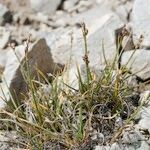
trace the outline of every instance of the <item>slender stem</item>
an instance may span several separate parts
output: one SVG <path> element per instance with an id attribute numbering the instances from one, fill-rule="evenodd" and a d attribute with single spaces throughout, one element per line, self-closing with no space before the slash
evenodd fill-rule
<path id="1" fill-rule="evenodd" d="M 88 30 L 87 30 L 85 25 L 83 22 L 82 27 L 82 31 L 84 42 L 84 49 L 85 53 L 83 59 L 85 63 L 86 67 L 87 79 L 87 84 L 89 90 L 90 81 L 92 77 L 91 76 L 90 70 L 89 67 L 89 60 L 88 53 L 87 38 Z"/>

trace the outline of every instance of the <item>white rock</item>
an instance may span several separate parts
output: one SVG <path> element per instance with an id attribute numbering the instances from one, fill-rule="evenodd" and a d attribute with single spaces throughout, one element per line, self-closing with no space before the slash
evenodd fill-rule
<path id="1" fill-rule="evenodd" d="M 149 107 L 145 108 L 147 107 L 143 107 L 141 111 L 141 119 L 138 124 L 139 128 L 147 130 L 150 132 L 150 105 Z"/>
<path id="2" fill-rule="evenodd" d="M 1 17 L 8 11 L 7 7 L 1 4 L 0 5 L 0 11 L 1 9 L 0 17 Z"/>
<path id="3" fill-rule="evenodd" d="M 7 58 L 7 53 L 10 51 L 4 50 L 0 50 L 0 68 L 3 69 L 4 69 L 7 61 L 8 56 Z"/>
<path id="4" fill-rule="evenodd" d="M 68 67 L 66 71 L 64 72 L 62 76 L 59 77 L 59 80 L 61 84 L 62 88 L 68 90 L 66 89 L 70 89 L 70 87 L 76 90 L 79 90 L 79 82 L 77 66 L 70 66 L 72 67 Z M 86 70 L 85 66 L 81 66 L 83 65 L 79 66 L 78 67 L 80 72 L 80 76 L 81 76 L 83 82 L 86 81 Z M 91 69 L 92 71 L 92 68 Z M 63 84 L 64 83 L 66 84 Z M 69 86 L 66 86 L 67 85 Z"/>
<path id="5" fill-rule="evenodd" d="M 141 49 L 135 51 L 134 50 L 128 51 L 123 53 L 121 63 L 122 65 L 126 65 L 127 68 L 131 70 L 134 75 L 136 72 L 136 75 L 143 79 L 148 79 L 150 76 L 150 69 L 149 71 L 150 63 L 150 51 Z M 128 60 L 130 59 L 130 61 Z M 128 62 L 129 61 L 129 64 Z"/>
<path id="6" fill-rule="evenodd" d="M 3 49 L 8 43 L 10 36 L 10 32 L 5 29 L 7 28 L 1 27 L 0 28 L 0 49 Z"/>
<path id="7" fill-rule="evenodd" d="M 80 0 L 78 4 L 77 4 L 75 8 L 72 8 L 74 9 L 70 12 L 77 10 L 78 13 L 79 11 L 79 13 L 87 11 L 94 3 L 94 0 L 93 1 L 87 0 L 88 1 L 83 0 Z"/>
<path id="8" fill-rule="evenodd" d="M 109 9 L 107 3 L 104 1 L 98 5 L 95 6 L 90 9 L 86 10 L 88 11 L 83 12 L 78 15 L 73 16 L 71 20 L 74 23 L 78 23 L 85 22 L 85 23 L 87 26 L 89 30 L 89 34 L 91 32 L 91 28 L 92 26 L 96 26 L 96 25 L 100 27 L 102 22 L 102 26 L 103 24 L 105 19 L 108 19 L 103 17 L 105 16 L 106 18 L 106 15 L 112 13 L 112 10 Z M 92 17 L 92 22 L 91 20 Z"/>
<path id="9" fill-rule="evenodd" d="M 111 146 L 110 150 L 122 150 L 123 146 L 122 148 L 122 145 L 119 145 L 118 143 L 113 143 Z"/>
<path id="10" fill-rule="evenodd" d="M 64 89 L 68 89 L 68 87 L 69 86 L 71 87 L 75 89 L 76 90 L 80 89 L 79 88 L 77 74 L 78 76 L 77 68 L 73 67 L 69 69 L 67 69 L 67 71 L 59 78 L 60 82 L 61 84 L 62 82 L 61 87 L 62 85 Z M 66 85 L 65 85 L 62 83 L 65 83 L 66 84 Z M 67 84 L 68 86 L 67 85 L 66 87 Z"/>
<path id="11" fill-rule="evenodd" d="M 134 149 L 141 150 L 149 150 L 150 148 L 150 147 L 146 141 L 140 141 L 142 142 L 138 145 L 130 144 L 122 144 L 114 143 L 110 146 L 97 146 L 96 145 L 95 150 L 136 150 Z"/>
<path id="12" fill-rule="evenodd" d="M 133 36 L 134 44 L 136 45 L 138 42 L 141 35 L 145 36 L 144 37 L 144 39 L 141 45 L 143 47 L 150 47 L 150 25 L 149 27 L 150 21 L 150 0 L 135 0 L 134 3 L 132 13 L 133 32 Z"/>
<path id="13" fill-rule="evenodd" d="M 66 0 L 63 5 L 63 9 L 68 11 L 68 10 L 73 8 L 74 6 L 79 0 Z"/>
<path id="14" fill-rule="evenodd" d="M 44 37 L 45 37 L 46 40 L 48 45 L 51 49 L 51 52 L 53 56 L 53 58 L 55 62 L 64 64 L 71 63 L 69 60 L 70 60 L 70 57 L 73 57 L 73 53 L 72 53 L 74 46 L 75 48 L 78 44 L 78 42 L 82 40 L 82 36 L 81 31 L 80 29 L 72 28 L 59 28 L 55 30 L 54 30 L 51 32 L 46 32 L 43 34 L 39 36 Z M 71 43 L 71 35 L 73 38 L 72 45 Z M 80 49 L 78 52 L 80 53 Z"/>
<path id="15" fill-rule="evenodd" d="M 150 150 L 150 146 L 146 141 L 142 141 L 141 144 L 142 145 L 138 148 L 136 149 L 139 150 Z"/>
<path id="16" fill-rule="evenodd" d="M 55 12 L 59 5 L 60 5 L 61 1 L 62 0 L 30 0 L 30 4 L 32 9 L 37 12 L 41 12 L 45 14 L 47 14 Z"/>
<path id="17" fill-rule="evenodd" d="M 114 31 L 118 28 L 120 28 L 123 24 L 123 23 L 115 14 L 111 13 L 112 14 L 105 15 L 105 18 L 107 18 L 103 24 L 103 25 L 98 28 L 98 27 L 95 28 L 95 32 L 93 32 L 93 34 L 89 36 L 87 43 L 88 43 L 89 57 L 90 63 L 92 67 L 95 66 L 95 67 L 101 65 L 99 64 L 104 64 L 103 50 L 102 41 L 104 45 L 105 58 L 106 56 L 107 61 L 111 61 L 113 60 L 115 56 L 117 51 L 116 50 L 115 32 Z"/>
<path id="18" fill-rule="evenodd" d="M 10 97 L 9 90 L 6 84 L 2 83 L 0 83 L 0 109 L 5 107 L 6 106 L 6 102 L 9 101 Z"/>
<path id="19" fill-rule="evenodd" d="M 126 23 L 127 23 L 129 18 L 128 17 L 129 14 L 132 9 L 133 5 L 133 1 L 131 0 L 132 1 L 128 1 L 122 0 L 124 1 L 117 0 L 113 0 L 109 1 L 111 0 L 106 0 L 108 4 L 109 7 L 113 9 L 112 10 L 120 17 L 120 19 Z"/>
<path id="20" fill-rule="evenodd" d="M 116 44 L 114 31 L 123 25 L 122 21 L 121 21 L 114 13 L 107 14 L 101 18 L 97 19 L 98 20 L 93 21 L 93 27 L 91 24 L 90 28 L 86 27 L 89 29 L 89 33 L 87 39 L 89 54 L 90 63 L 91 67 L 96 67 L 96 64 L 99 68 L 101 62 L 102 65 L 104 63 L 103 50 L 102 45 L 102 41 L 104 42 L 104 46 L 106 58 L 111 61 L 114 57 L 116 54 Z M 58 30 L 53 33 L 50 33 L 46 38 L 47 41 L 49 46 L 53 50 L 51 50 L 53 57 L 54 55 L 54 60 L 56 60 L 56 62 L 63 62 L 67 63 L 71 56 L 72 60 L 71 63 L 77 64 L 83 64 L 83 60 L 82 58 L 84 54 L 84 46 L 82 34 L 81 30 L 82 29 L 78 30 L 77 29 L 72 32 L 73 34 L 73 43 L 71 48 L 71 30 L 64 33 L 64 30 Z"/>
<path id="21" fill-rule="evenodd" d="M 123 135 L 123 143 L 127 144 L 131 144 L 138 143 L 136 144 L 140 143 L 141 139 L 140 135 L 136 132 L 134 131 L 133 130 L 131 134 L 131 132 L 124 132 Z"/>
<path id="22" fill-rule="evenodd" d="M 95 1 L 99 4 L 103 2 L 103 0 L 97 0 Z"/>
<path id="23" fill-rule="evenodd" d="M 110 150 L 110 147 L 108 146 L 99 146 L 99 145 L 95 147 L 95 150 Z"/>
<path id="24" fill-rule="evenodd" d="M 9 131 L 1 131 L 0 134 L 0 149 L 3 150 L 10 149 L 10 148 L 14 150 L 16 150 L 18 145 L 17 146 L 15 145 L 10 144 L 15 141 L 16 141 L 20 142 L 18 141 L 19 137 L 16 133 L 15 131 L 7 132 Z"/>

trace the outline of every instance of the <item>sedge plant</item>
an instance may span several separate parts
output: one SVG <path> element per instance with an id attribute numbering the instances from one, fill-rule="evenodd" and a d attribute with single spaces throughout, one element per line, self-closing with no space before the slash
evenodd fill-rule
<path id="1" fill-rule="evenodd" d="M 84 52 L 83 59 L 85 66 L 85 78 L 82 77 L 82 73 L 79 67 L 77 65 L 77 70 L 78 84 L 79 88 L 76 90 L 72 87 L 63 82 L 62 83 L 70 90 L 65 90 L 59 83 L 59 75 L 53 76 L 51 80 L 44 76 L 42 72 L 37 69 L 37 72 L 39 76 L 37 81 L 31 74 L 30 71 L 30 67 L 28 64 L 28 45 L 26 51 L 26 57 L 25 61 L 21 64 L 21 69 L 22 75 L 25 81 L 28 86 L 28 95 L 25 101 L 20 104 L 8 103 L 10 105 L 11 109 L 0 111 L 5 117 L 1 118 L 0 120 L 4 122 L 7 126 L 11 126 L 12 130 L 16 130 L 18 134 L 25 139 L 25 148 L 33 150 L 40 150 L 48 148 L 52 150 L 59 149 L 80 149 L 83 145 L 87 145 L 91 140 L 91 133 L 96 130 L 97 132 L 101 133 L 105 136 L 104 143 L 105 144 L 111 141 L 111 137 L 113 137 L 116 117 L 120 116 L 124 116 L 123 121 L 129 120 L 131 114 L 128 105 L 129 105 L 126 101 L 129 96 L 133 93 L 134 89 L 128 85 L 126 71 L 120 69 L 122 68 L 116 68 L 117 58 L 114 59 L 113 63 L 108 63 L 106 60 L 106 65 L 104 69 L 98 74 L 91 70 L 90 66 L 89 53 L 87 43 L 87 39 L 88 31 L 84 22 L 81 26 L 82 30 L 84 45 Z M 49 87 L 46 95 L 43 88 L 43 84 Z M 17 102 L 14 99 L 13 102 Z M 12 107 L 13 104 L 16 107 Z"/>

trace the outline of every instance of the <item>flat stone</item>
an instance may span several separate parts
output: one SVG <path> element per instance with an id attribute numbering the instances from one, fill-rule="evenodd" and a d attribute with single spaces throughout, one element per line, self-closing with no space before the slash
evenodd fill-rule
<path id="1" fill-rule="evenodd" d="M 73 0 L 69 1 L 71 0 L 67 0 L 65 1 L 64 1 L 63 5 L 63 9 L 67 11 L 69 11 L 69 9 L 73 9 L 73 8 L 78 1 L 79 3 L 79 0 Z"/>
<path id="2" fill-rule="evenodd" d="M 95 150 L 110 150 L 110 146 L 101 146 L 97 145 L 95 148 Z"/>
<path id="3" fill-rule="evenodd" d="M 141 139 L 142 140 L 140 136 L 137 132 L 133 131 L 131 132 L 124 132 L 123 134 L 123 138 L 122 139 L 124 144 L 132 144 L 135 146 L 141 147 L 139 146 L 140 144 Z"/>
<path id="4" fill-rule="evenodd" d="M 123 147 L 124 146 L 117 143 L 113 143 L 111 146 L 110 150 L 122 150 Z"/>
<path id="5" fill-rule="evenodd" d="M 150 76 L 150 69 L 149 71 L 150 63 L 150 51 L 142 49 L 139 49 L 135 51 L 134 50 L 128 51 L 123 53 L 121 63 L 122 65 L 126 65 L 127 68 L 131 70 L 133 74 L 135 74 L 144 80 L 149 78 Z M 130 62 L 129 60 L 130 58 Z"/>
<path id="6" fill-rule="evenodd" d="M 95 30 L 92 35 L 90 35 L 87 41 L 88 45 L 89 55 L 90 63 L 92 67 L 95 66 L 97 66 L 101 64 L 104 64 L 105 60 L 104 61 L 103 50 L 103 45 L 104 47 L 104 51 L 106 59 L 108 62 L 113 60 L 117 52 L 116 50 L 116 46 L 115 31 L 116 29 L 121 27 L 123 24 L 123 23 L 115 14 L 111 13 L 112 14 L 108 14 L 102 18 L 106 17 L 104 18 L 106 19 L 105 21 L 101 27 L 97 28 L 95 28 Z"/>
<path id="7" fill-rule="evenodd" d="M 6 50 L 0 50 L 0 68 L 4 70 L 7 60 L 7 55 L 8 51 Z"/>
<path id="8" fill-rule="evenodd" d="M 89 54 L 89 58 L 91 67 L 95 67 L 101 64 L 104 64 L 103 49 L 102 45 L 104 44 L 104 48 L 107 61 L 112 61 L 116 54 L 115 30 L 123 25 L 122 21 L 116 15 L 112 13 L 109 14 L 107 14 L 101 18 L 97 19 L 89 29 L 87 25 L 87 27 L 89 31 L 89 33 L 87 37 L 87 41 Z M 51 51 L 55 62 L 65 62 L 63 63 L 69 62 L 70 56 L 71 58 L 71 63 L 74 63 L 74 65 L 77 63 L 82 65 L 83 63 L 84 48 L 84 44 L 81 29 L 69 30 L 68 32 L 66 28 L 66 32 L 62 29 L 63 30 L 58 29 L 60 30 L 54 31 L 46 36 L 45 36 L 48 43 L 49 47 L 51 47 Z M 73 36 L 73 43 L 71 43 L 71 32 Z"/>
<path id="9" fill-rule="evenodd" d="M 136 149 L 139 150 L 150 150 L 150 146 L 146 141 L 142 141 L 141 144 L 142 145 L 138 148 Z"/>
<path id="10" fill-rule="evenodd" d="M 138 124 L 139 128 L 141 129 L 148 130 L 150 134 L 150 106 L 148 107 L 143 107 L 140 112 L 141 112 L 141 119 Z"/>
<path id="11" fill-rule="evenodd" d="M 54 30 L 51 32 L 45 32 L 38 36 L 43 37 L 45 37 L 47 44 L 51 49 L 51 52 L 53 56 L 54 61 L 57 63 L 65 64 L 70 63 L 72 63 L 68 60 L 73 57 L 73 52 L 74 48 L 78 45 L 78 42 L 81 42 L 82 38 L 82 36 L 81 29 L 71 28 L 59 28 L 55 30 Z M 71 38 L 73 38 L 73 40 L 71 43 Z M 77 52 L 79 53 L 82 51 L 80 50 Z"/>
<path id="12" fill-rule="evenodd" d="M 30 0 L 30 4 L 32 9 L 37 12 L 41 12 L 45 14 L 47 14 L 54 13 L 60 4 L 61 2 L 61 0 Z"/>
<path id="13" fill-rule="evenodd" d="M 75 23 L 79 23 L 84 22 L 87 26 L 89 30 L 90 33 L 91 31 L 90 27 L 91 28 L 93 26 L 100 26 L 101 24 L 102 17 L 108 14 L 112 13 L 112 10 L 109 9 L 108 4 L 104 1 L 99 4 L 89 9 L 88 10 L 77 15 L 74 15 L 71 20 L 71 22 Z M 95 23 L 96 21 L 97 23 L 97 24 Z M 91 20 L 92 17 L 92 22 Z"/>
<path id="14" fill-rule="evenodd" d="M 133 1 L 131 0 L 126 0 L 128 1 L 124 0 L 123 1 L 117 0 L 110 0 L 112 1 L 106 0 L 110 8 L 112 8 L 112 9 L 120 18 L 123 22 L 127 23 L 130 19 L 130 13 L 132 9 L 133 5 Z"/>
<path id="15" fill-rule="evenodd" d="M 1 40 L 0 45 L 0 49 L 6 48 L 4 47 L 8 44 L 10 36 L 10 32 L 5 29 L 7 28 L 1 27 L 0 28 L 0 42 Z"/>
<path id="16" fill-rule="evenodd" d="M 149 23 L 150 25 L 150 0 L 135 0 L 134 3 L 132 13 L 132 19 L 131 19 L 133 26 L 133 37 L 134 43 L 136 46 L 138 42 L 139 44 L 139 39 L 142 34 L 144 37 L 143 42 L 141 44 L 142 47 L 149 48 L 150 46 L 150 28 Z"/>

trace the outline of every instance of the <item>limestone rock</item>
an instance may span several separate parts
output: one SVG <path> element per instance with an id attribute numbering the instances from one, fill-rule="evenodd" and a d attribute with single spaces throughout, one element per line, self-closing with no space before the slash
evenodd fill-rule
<path id="1" fill-rule="evenodd" d="M 122 58 L 122 62 L 121 60 L 122 65 L 126 65 L 127 68 L 131 70 L 133 74 L 135 74 L 144 80 L 149 78 L 150 76 L 150 69 L 149 71 L 150 63 L 150 51 L 141 49 L 135 51 L 134 50 L 128 51 L 123 53 Z M 131 56 L 131 60 L 130 58 Z M 128 62 L 129 60 L 129 64 Z"/>
<path id="2" fill-rule="evenodd" d="M 89 54 L 90 63 L 91 67 L 97 66 L 101 64 L 104 64 L 103 50 L 102 43 L 103 41 L 106 58 L 110 61 L 113 59 L 116 54 L 116 48 L 115 33 L 114 31 L 118 28 L 120 28 L 123 24 L 123 23 L 115 14 L 111 13 L 107 14 L 101 18 L 97 19 L 98 20 L 93 21 L 93 25 L 87 27 L 89 31 L 89 33 L 87 39 Z M 65 28 L 66 32 L 63 30 L 57 29 L 57 31 L 53 31 L 52 33 L 47 34 L 46 39 L 48 43 L 49 47 L 51 47 L 51 51 L 53 56 L 54 56 L 54 60 L 56 60 L 56 62 L 63 62 L 67 63 L 71 56 L 72 60 L 71 63 L 77 64 L 76 63 L 83 65 L 83 60 L 82 58 L 84 54 L 84 46 L 82 34 L 81 29 L 77 29 L 73 30 L 73 42 L 71 45 L 71 32 L 66 29 Z"/>
<path id="3" fill-rule="evenodd" d="M 117 51 L 116 50 L 115 32 L 114 31 L 118 28 L 120 28 L 123 24 L 123 23 L 115 14 L 111 13 L 104 16 L 103 18 L 105 17 L 103 25 L 101 24 L 102 26 L 95 28 L 95 30 L 92 35 L 90 35 L 87 42 L 88 44 L 89 55 L 91 66 L 97 66 L 101 64 L 104 64 L 103 50 L 103 46 L 104 46 L 104 50 L 105 56 L 108 62 L 113 60 L 115 56 Z"/>
<path id="4" fill-rule="evenodd" d="M 138 124 L 139 128 L 146 130 L 148 130 L 149 134 L 150 132 L 150 109 L 149 111 L 150 107 L 150 106 L 148 107 L 143 107 L 141 111 L 141 119 Z"/>
<path id="5" fill-rule="evenodd" d="M 145 141 L 142 141 L 141 144 L 142 145 L 138 148 L 136 149 L 139 150 L 149 150 L 150 148 L 149 144 Z"/>
<path id="6" fill-rule="evenodd" d="M 6 50 L 0 50 L 0 67 L 3 71 L 4 70 L 7 60 L 7 55 L 8 51 Z"/>
<path id="7" fill-rule="evenodd" d="M 101 146 L 97 145 L 95 148 L 95 150 L 110 150 L 110 146 Z"/>
<path id="8" fill-rule="evenodd" d="M 0 134 L 0 149 L 3 150 L 10 149 L 14 149 L 15 150 L 19 148 L 20 150 L 19 146 L 20 147 L 22 146 L 18 143 L 21 141 L 21 137 L 19 137 L 15 131 L 7 132 L 9 131 L 1 131 Z M 12 143 L 16 143 L 17 144 L 12 144 Z"/>
<path id="9" fill-rule="evenodd" d="M 0 4 L 0 23 L 1 25 L 5 25 L 7 23 L 11 23 L 13 19 L 12 13 L 11 13 L 5 5 Z"/>
<path id="10" fill-rule="evenodd" d="M 55 12 L 59 5 L 60 5 L 61 1 L 62 0 L 30 0 L 30 4 L 32 9 L 37 12 L 41 12 L 45 14 L 47 14 Z"/>
<path id="11" fill-rule="evenodd" d="M 75 23 L 79 23 L 84 22 L 87 26 L 89 30 L 89 32 L 91 32 L 91 28 L 94 26 L 95 28 L 95 26 L 99 26 L 99 27 L 104 24 L 100 24 L 102 23 L 101 22 L 103 23 L 105 20 L 106 18 L 107 20 L 106 16 L 108 14 L 112 13 L 112 12 L 108 7 L 107 3 L 104 1 L 102 2 L 98 5 L 95 6 L 90 9 L 89 9 L 86 11 L 72 17 L 71 22 Z M 92 22 L 91 20 L 92 17 Z M 105 19 L 104 17 L 105 15 Z"/>
<path id="12" fill-rule="evenodd" d="M 44 37 L 45 37 L 46 41 L 48 46 L 51 47 L 51 52 L 53 56 L 54 61 L 57 63 L 61 62 L 61 63 L 65 64 L 69 63 L 73 63 L 69 61 L 70 59 L 70 58 L 74 57 L 73 51 L 74 49 L 82 39 L 82 36 L 81 29 L 71 28 L 58 28 L 58 29 L 51 31 L 53 32 L 44 33 L 39 36 Z M 84 52 L 81 49 L 77 52 L 80 53 L 81 51 Z M 71 43 L 71 38 L 73 38 L 73 40 Z"/>
<path id="13" fill-rule="evenodd" d="M 7 28 L 1 27 L 0 28 L 0 49 L 6 48 L 5 47 L 8 43 L 10 36 L 10 32 L 5 29 Z"/>
<path id="14" fill-rule="evenodd" d="M 117 0 L 111 0 L 113 1 L 106 0 L 109 6 L 120 18 L 123 22 L 127 23 L 130 19 L 130 13 L 132 9 L 133 5 L 133 1 L 131 0 L 121 0 L 123 1 Z"/>
<path id="15" fill-rule="evenodd" d="M 135 131 L 129 132 L 127 132 L 127 131 L 123 133 L 123 143 L 128 144 L 138 145 L 139 148 L 140 142 L 142 140 L 139 134 L 136 132 Z"/>
<path id="16" fill-rule="evenodd" d="M 134 2 L 132 14 L 133 31 L 133 36 L 134 44 L 136 45 L 139 41 L 140 36 L 143 35 L 144 37 L 143 42 L 141 44 L 142 47 L 146 47 L 146 48 L 150 47 L 150 26 L 149 28 L 150 20 L 150 12 L 149 14 L 150 6 L 150 0 L 135 0 Z"/>
<path id="17" fill-rule="evenodd" d="M 73 0 L 69 1 L 71 0 L 66 0 L 63 5 L 63 9 L 67 11 L 70 9 L 72 9 L 75 5 L 75 4 L 79 2 L 79 0 Z"/>
<path id="18" fill-rule="evenodd" d="M 123 148 L 123 146 L 117 143 L 113 143 L 111 146 L 110 150 L 122 150 Z"/>

